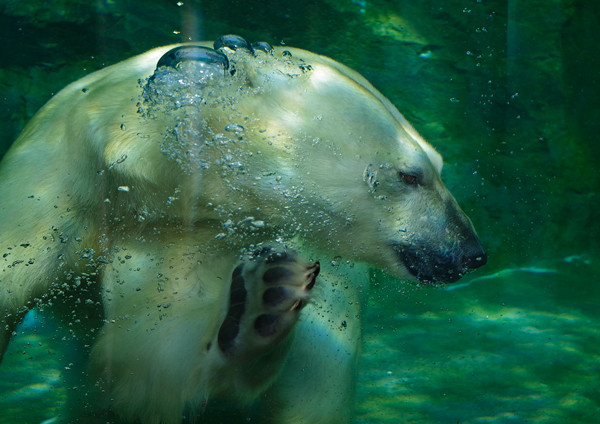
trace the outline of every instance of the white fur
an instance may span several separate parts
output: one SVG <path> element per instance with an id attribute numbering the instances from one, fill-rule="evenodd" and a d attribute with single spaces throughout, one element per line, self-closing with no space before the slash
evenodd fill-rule
<path id="1" fill-rule="evenodd" d="M 439 179 L 442 158 L 416 132 L 390 103 L 359 74 L 329 59 L 290 47 L 292 59 L 283 57 L 279 47 L 272 56 L 258 52 L 256 58 L 241 51 L 227 53 L 238 71 L 209 87 L 215 94 L 205 105 L 155 110 L 143 101 L 141 88 L 155 69 L 158 59 L 173 46 L 153 50 L 90 75 L 62 89 L 32 120 L 6 156 L 0 169 L 0 241 L 4 256 L 0 274 L 0 310 L 6 326 L 0 345 L 3 351 L 20 314 L 37 302 L 45 302 L 60 285 L 72 286 L 78 275 L 88 291 L 100 291 L 106 320 L 93 350 L 90 375 L 99 379 L 102 393 L 92 404 L 111 407 L 122 419 L 150 423 L 178 423 L 187 407 L 209 411 L 212 399 L 228 399 L 243 405 L 261 399 L 272 423 L 346 423 L 351 419 L 354 381 L 360 343 L 360 297 L 366 290 L 366 274 L 349 261 L 363 261 L 406 278 L 409 274 L 388 245 L 425 217 L 437 223 L 450 196 Z M 321 259 L 324 269 L 315 287 L 312 301 L 302 312 L 295 333 L 262 357 L 228 359 L 218 349 L 216 337 L 227 310 L 232 269 L 257 245 L 287 243 L 308 259 Z M 410 191 L 397 181 L 396 170 L 419 168 L 428 184 Z M 378 192 L 362 180 L 366 166 L 374 166 L 381 184 Z M 236 136 L 224 129 L 227 124 L 242 125 L 246 130 Z M 336 267 L 327 264 L 338 255 L 344 258 Z M 311 64 L 311 71 L 300 71 L 298 63 Z M 188 135 L 173 139 L 175 130 Z"/>

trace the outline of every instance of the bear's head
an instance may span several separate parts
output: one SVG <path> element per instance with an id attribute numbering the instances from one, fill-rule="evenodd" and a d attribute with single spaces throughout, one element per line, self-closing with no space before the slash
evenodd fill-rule
<path id="1" fill-rule="evenodd" d="M 200 222 L 213 227 L 214 238 L 235 245 L 266 240 L 299 238 L 314 249 L 335 253 L 354 260 L 364 261 L 404 278 L 415 278 L 423 282 L 451 282 L 486 262 L 486 256 L 469 219 L 461 210 L 441 180 L 442 158 L 430 145 L 424 141 L 390 102 L 359 74 L 330 59 L 295 48 L 273 48 L 264 43 L 250 46 L 240 38 L 226 37 L 216 41 L 213 49 L 199 44 L 179 46 L 163 54 L 151 76 L 140 81 L 137 126 L 152 140 L 149 149 L 159 149 L 163 164 L 144 171 L 139 177 L 150 181 L 162 179 L 161 187 L 168 187 L 163 196 L 174 199 L 162 213 L 178 215 L 192 226 Z"/>

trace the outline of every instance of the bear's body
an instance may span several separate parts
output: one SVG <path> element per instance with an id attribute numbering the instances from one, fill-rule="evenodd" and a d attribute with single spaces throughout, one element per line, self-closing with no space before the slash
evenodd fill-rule
<path id="1" fill-rule="evenodd" d="M 358 74 L 332 60 L 297 49 L 271 48 L 263 43 L 251 48 L 237 37 L 223 37 L 212 50 L 207 43 L 159 48 L 89 75 L 63 89 L 31 120 L 0 166 L 0 246 L 4 255 L 0 271 L 0 317 L 3 321 L 0 349 L 3 353 L 12 332 L 28 308 L 61 299 L 61 313 L 67 322 L 81 321 L 79 305 L 101 305 L 104 320 L 86 323 L 83 329 L 101 325 L 100 336 L 89 335 L 93 343 L 86 393 L 77 414 L 88 418 L 110 411 L 125 422 L 178 423 L 184 418 L 210 421 L 212 401 L 220 400 L 246 406 L 261 400 L 263 423 L 345 423 L 351 421 L 353 385 L 360 340 L 360 294 L 366 278 L 353 261 L 379 267 L 401 277 L 415 277 L 422 281 L 454 281 L 486 260 L 470 223 L 440 180 L 441 159 L 380 93 Z"/>

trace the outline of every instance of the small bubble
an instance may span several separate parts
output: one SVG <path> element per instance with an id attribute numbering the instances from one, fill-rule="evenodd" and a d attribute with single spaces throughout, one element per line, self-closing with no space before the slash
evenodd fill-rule
<path id="1" fill-rule="evenodd" d="M 241 125 L 237 124 L 233 123 L 234 124 L 229 124 L 225 126 L 225 131 L 232 132 L 242 132 L 246 129 Z"/>

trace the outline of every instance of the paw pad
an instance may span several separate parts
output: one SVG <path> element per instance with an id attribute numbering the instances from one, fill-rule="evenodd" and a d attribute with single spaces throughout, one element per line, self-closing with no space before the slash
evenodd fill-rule
<path id="1" fill-rule="evenodd" d="M 262 279 L 266 284 L 270 285 L 279 283 L 283 281 L 287 280 L 293 276 L 294 274 L 290 269 L 281 267 L 276 267 L 267 270 L 263 275 Z"/>
<path id="2" fill-rule="evenodd" d="M 218 336 L 218 342 L 219 346 L 223 352 L 228 352 L 233 348 L 235 339 L 238 335 L 240 328 L 240 324 L 241 318 L 245 311 L 247 294 L 244 281 L 242 274 L 243 265 L 240 265 L 233 271 L 230 292 L 229 309 L 226 317 L 220 329 Z"/>
<path id="3" fill-rule="evenodd" d="M 294 326 L 301 310 L 307 303 L 320 270 L 319 262 L 307 263 L 301 262 L 294 252 L 276 251 L 267 247 L 256 251 L 249 262 L 239 265 L 232 273 L 228 312 L 218 333 L 218 344 L 222 352 L 228 356 L 242 356 L 250 352 L 265 351 L 273 347 L 283 339 Z"/>
<path id="4" fill-rule="evenodd" d="M 277 325 L 280 319 L 279 316 L 271 314 L 263 314 L 256 319 L 254 323 L 254 327 L 257 332 L 260 336 L 265 337 L 273 336 L 277 331 Z"/>

